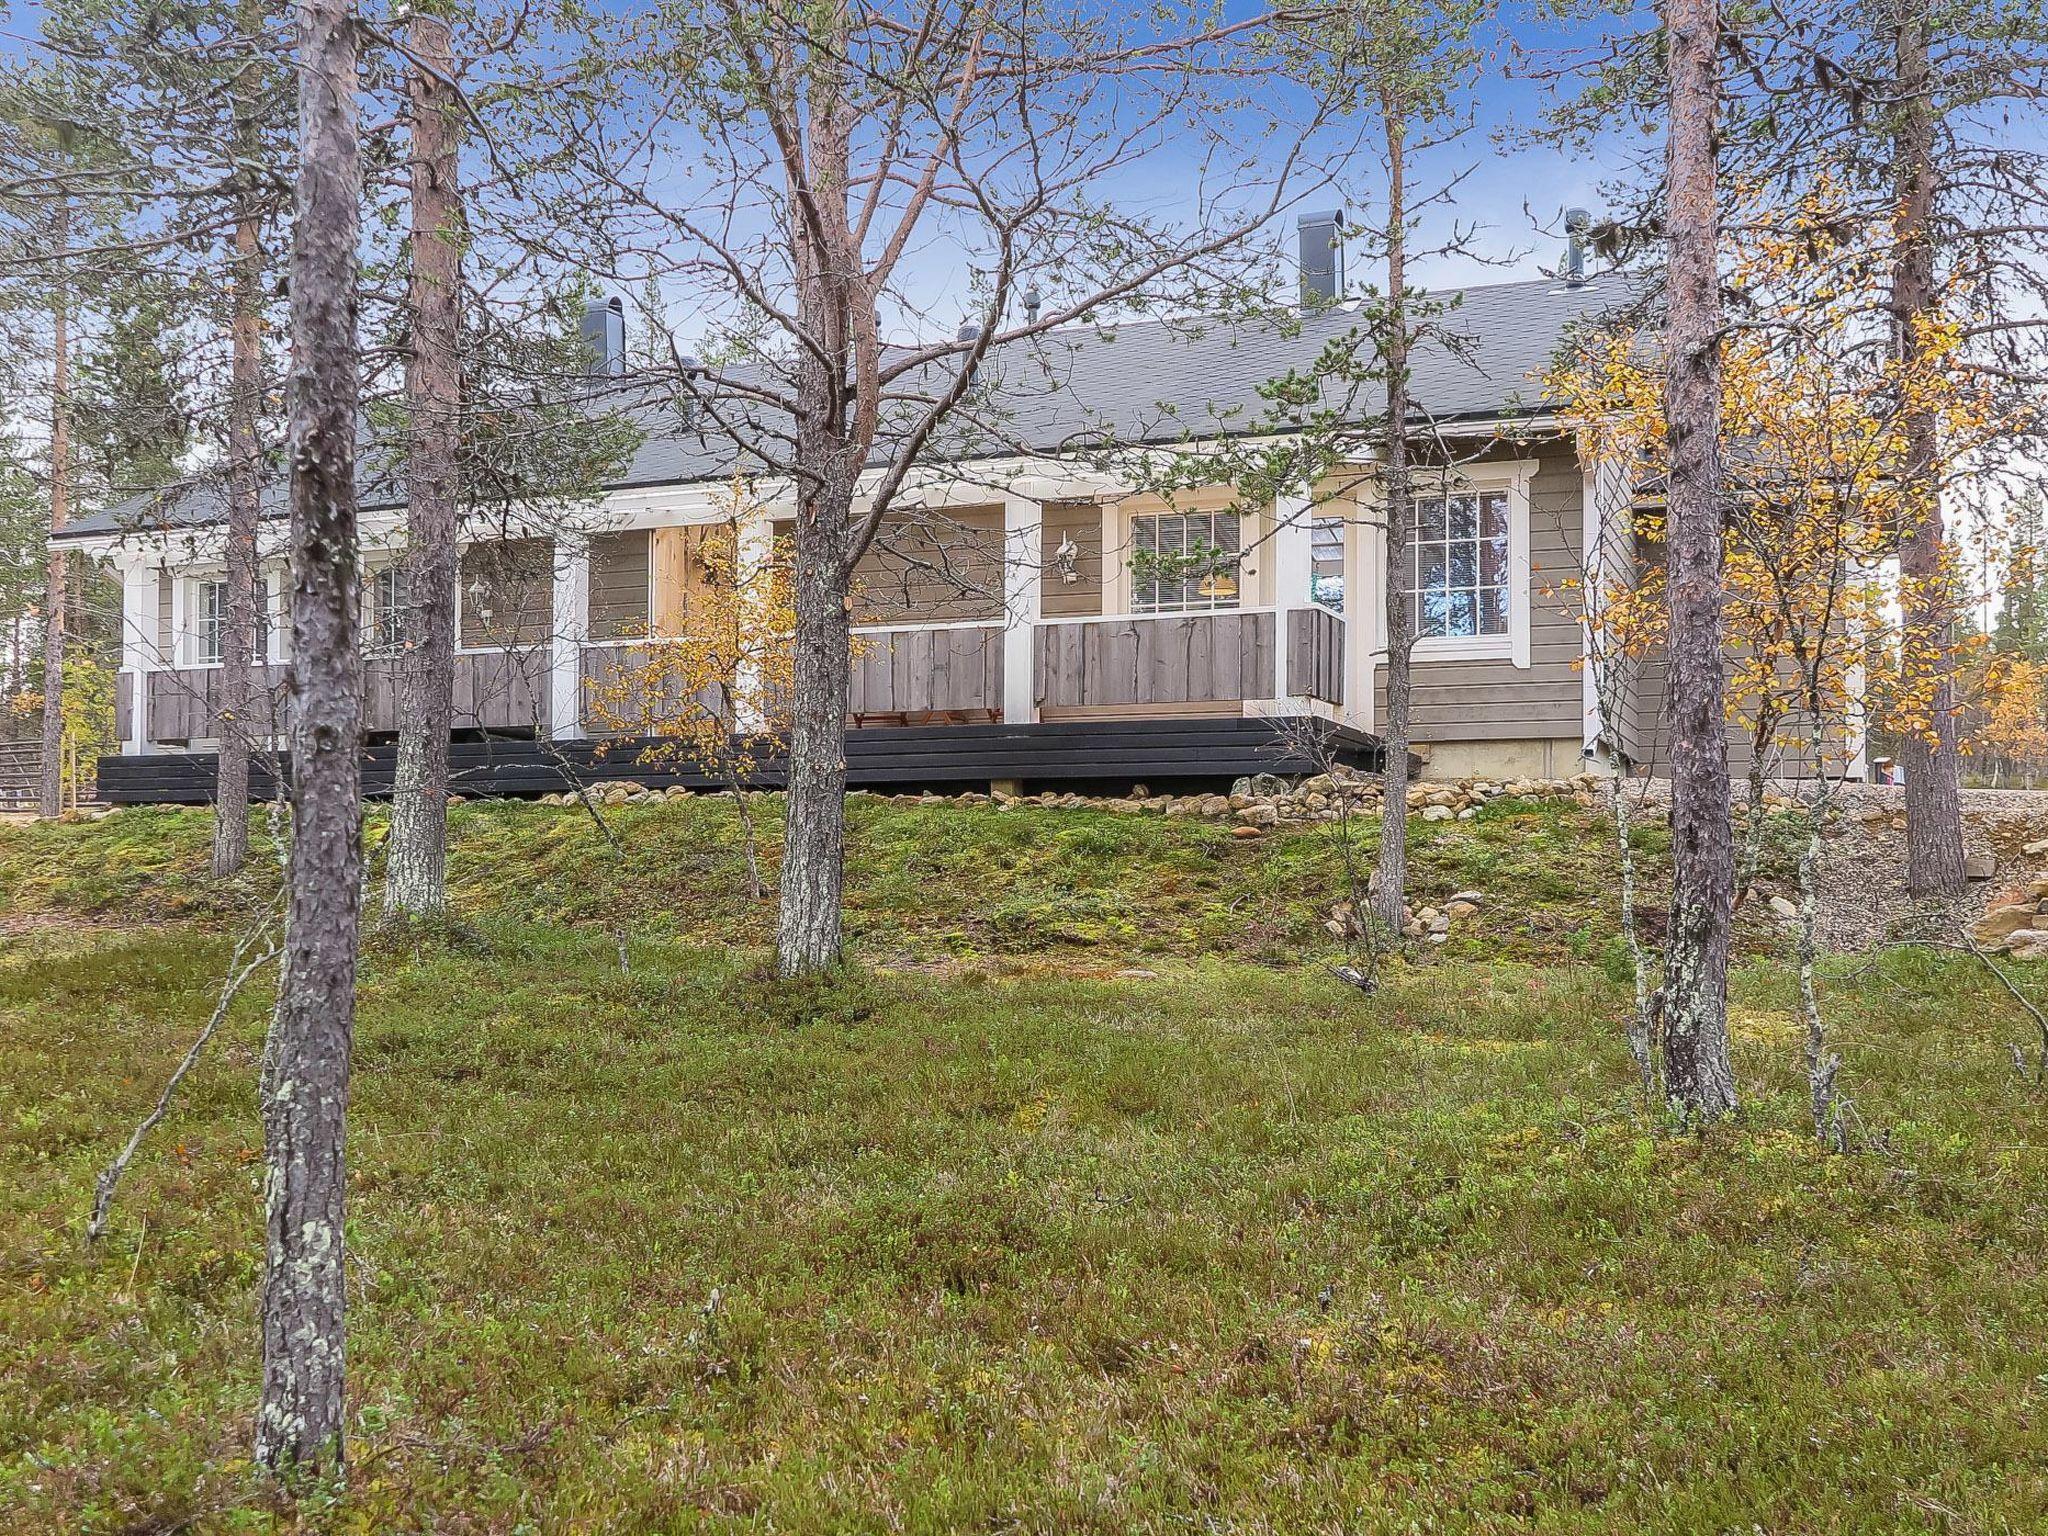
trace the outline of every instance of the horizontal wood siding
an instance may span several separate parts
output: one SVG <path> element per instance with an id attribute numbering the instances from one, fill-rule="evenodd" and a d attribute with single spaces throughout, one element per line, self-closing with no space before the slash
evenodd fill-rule
<path id="1" fill-rule="evenodd" d="M 1103 508 L 1092 502 L 1045 503 L 1042 512 L 1041 614 L 1048 619 L 1099 615 L 1103 610 Z M 1060 561 L 1058 551 L 1070 539 L 1075 549 L 1069 562 Z"/>
<path id="2" fill-rule="evenodd" d="M 650 631 L 649 535 L 645 530 L 596 535 L 590 541 L 588 634 L 594 639 L 605 640 L 647 635 Z"/>
<path id="3" fill-rule="evenodd" d="M 1511 601 L 1527 603 L 1530 617 L 1530 666 L 1518 667 L 1510 660 L 1416 660 L 1414 667 L 1412 739 L 1417 742 L 1580 738 L 1583 731 L 1583 687 L 1578 665 L 1583 647 L 1577 600 L 1566 584 L 1581 568 L 1584 488 L 1581 466 L 1568 445 L 1546 448 L 1530 483 L 1530 590 L 1511 594 Z M 1384 667 L 1375 667 L 1375 721 L 1385 721 Z"/>
<path id="4" fill-rule="evenodd" d="M 1338 616 L 1319 608 L 1291 609 L 1287 615 L 1289 640 L 1287 689 L 1289 696 L 1308 697 L 1339 705 L 1344 702 L 1344 669 L 1345 623 Z"/>
<path id="5" fill-rule="evenodd" d="M 909 630 L 863 630 L 856 635 L 849 710 L 856 721 L 873 716 L 954 712 L 1000 714 L 1003 695 L 1003 628 L 998 625 Z"/>
<path id="6" fill-rule="evenodd" d="M 952 509 L 887 520 L 853 572 L 857 624 L 902 624 L 1002 618 L 1004 607 L 1004 515 L 1001 507 Z"/>
<path id="7" fill-rule="evenodd" d="M 522 539 L 470 545 L 463 551 L 461 561 L 461 645 L 467 648 L 535 643 L 545 640 L 553 630 L 553 543 L 545 539 Z"/>
<path id="8" fill-rule="evenodd" d="M 1035 635 L 1036 697 L 1042 708 L 1061 709 L 1136 705 L 1169 708 L 1177 704 L 1273 697 L 1275 680 L 1276 617 L 1270 612 L 1176 615 L 1040 625 Z"/>
<path id="9" fill-rule="evenodd" d="M 845 749 L 849 784 L 876 788 L 947 784 L 985 787 L 993 778 L 1045 785 L 1198 783 L 1218 787 L 1254 771 L 1302 775 L 1316 770 L 1270 722 L 1239 716 L 1229 718 L 1113 720 L 896 727 L 849 730 Z M 469 795 L 534 795 L 560 791 L 577 782 L 631 780 L 655 786 L 722 787 L 721 781 L 672 753 L 643 754 L 644 741 L 629 738 L 538 743 L 501 740 L 459 741 L 450 748 L 453 787 Z M 213 792 L 214 756 L 203 752 L 101 758 L 101 793 L 115 803 L 203 803 Z M 1378 742 L 1361 733 L 1337 727 L 1334 746 L 1338 760 L 1364 769 L 1378 766 Z M 387 743 L 364 753 L 364 789 L 370 795 L 389 794 L 396 748 Z M 749 784 L 779 788 L 787 779 L 779 750 L 761 751 Z M 260 756 L 252 771 L 252 797 L 267 798 L 274 791 Z"/>

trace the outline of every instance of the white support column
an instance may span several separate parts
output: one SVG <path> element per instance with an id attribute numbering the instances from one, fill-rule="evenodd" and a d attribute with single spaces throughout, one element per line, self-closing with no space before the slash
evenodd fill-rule
<path id="1" fill-rule="evenodd" d="M 773 525 L 765 511 L 757 511 L 757 515 L 744 518 L 735 525 L 735 580 L 759 579 L 773 557 Z M 739 703 L 732 726 L 735 731 L 744 734 L 761 732 L 767 724 L 760 700 L 759 668 L 754 662 L 742 660 L 734 684 Z"/>
<path id="2" fill-rule="evenodd" d="M 1343 608 L 1345 625 L 1345 721 L 1361 731 L 1372 733 L 1375 722 L 1375 647 L 1385 600 L 1381 577 L 1380 551 L 1384 537 L 1377 506 L 1367 503 L 1363 486 L 1355 487 L 1345 505 L 1345 579 Z"/>
<path id="3" fill-rule="evenodd" d="M 1307 606 L 1311 600 L 1313 564 L 1312 509 L 1310 498 L 1302 493 L 1276 496 L 1270 554 L 1267 561 L 1271 574 L 1276 627 L 1273 699 L 1287 699 L 1289 611 Z M 1302 700 L 1300 708 L 1304 713 L 1308 705 Z"/>
<path id="4" fill-rule="evenodd" d="M 1036 720 L 1035 664 L 1036 631 L 1042 617 L 1043 507 L 1041 501 L 1010 493 L 1004 497 L 1005 520 L 1004 577 L 1003 685 L 1002 716 L 1005 723 L 1030 723 Z"/>
<path id="5" fill-rule="evenodd" d="M 120 748 L 125 755 L 143 755 L 150 750 L 148 723 L 148 676 L 156 665 L 157 590 L 156 571 L 138 556 L 122 566 L 122 672 L 131 691 L 130 729 Z"/>
<path id="6" fill-rule="evenodd" d="M 564 535 L 555 540 L 550 681 L 550 736 L 557 740 L 580 739 L 584 734 L 581 716 L 582 647 L 588 631 L 589 577 L 589 543 L 582 535 Z"/>

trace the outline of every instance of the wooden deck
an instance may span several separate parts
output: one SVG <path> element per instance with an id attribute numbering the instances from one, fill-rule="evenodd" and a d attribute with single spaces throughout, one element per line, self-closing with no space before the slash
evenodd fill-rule
<path id="1" fill-rule="evenodd" d="M 848 783 L 859 788 L 985 788 L 991 781 L 1014 780 L 1036 787 L 1220 785 L 1252 773 L 1303 774 L 1315 765 L 1287 751 L 1273 724 L 1257 718 L 1138 719 L 854 729 L 847 734 Z M 473 797 L 528 797 L 564 790 L 574 781 L 628 780 L 655 786 L 722 787 L 693 769 L 664 761 L 640 762 L 645 739 L 560 741 L 487 739 L 453 743 L 450 758 L 457 789 Z M 168 752 L 145 756 L 113 756 L 100 759 L 100 796 L 111 803 L 205 803 L 213 797 L 213 754 Z M 1342 761 L 1365 770 L 1380 766 L 1380 742 L 1351 728 L 1331 726 Z M 396 748 L 376 745 L 365 752 L 365 788 L 373 796 L 389 793 Z M 754 781 L 758 787 L 780 787 L 787 779 L 781 756 L 766 753 Z M 252 770 L 252 795 L 263 800 L 274 791 L 267 763 L 259 761 Z"/>

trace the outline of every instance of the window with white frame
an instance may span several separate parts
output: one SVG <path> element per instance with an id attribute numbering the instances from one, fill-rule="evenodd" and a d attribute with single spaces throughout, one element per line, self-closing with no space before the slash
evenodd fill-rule
<path id="1" fill-rule="evenodd" d="M 1413 633 L 1420 639 L 1471 640 L 1506 639 L 1511 633 L 1513 611 L 1510 495 L 1503 489 L 1418 495 L 1414 500 L 1410 525 L 1407 585 Z"/>
<path id="2" fill-rule="evenodd" d="M 406 641 L 410 600 L 408 575 L 404 564 L 395 563 L 376 568 L 371 579 L 370 645 L 375 652 L 387 654 L 400 650 Z"/>
<path id="3" fill-rule="evenodd" d="M 1238 514 L 1231 512 L 1174 512 L 1133 516 L 1131 561 L 1133 609 L 1139 612 L 1178 613 L 1234 609 L 1240 605 L 1240 527 Z"/>
<path id="4" fill-rule="evenodd" d="M 192 589 L 195 607 L 192 630 L 193 634 L 194 664 L 208 666 L 221 664 L 224 658 L 224 637 L 226 632 L 228 583 L 222 579 L 202 579 L 195 582 Z"/>

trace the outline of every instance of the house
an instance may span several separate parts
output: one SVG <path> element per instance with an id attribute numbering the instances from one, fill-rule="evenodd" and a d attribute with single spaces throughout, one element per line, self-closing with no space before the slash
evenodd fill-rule
<path id="1" fill-rule="evenodd" d="M 1099 443 L 1160 447 L 1247 430 L 1261 412 L 1260 384 L 1312 361 L 1325 340 L 1355 324 L 1349 305 L 1305 309 L 1294 326 L 1229 322 L 1065 327 L 992 358 L 984 388 L 1004 415 L 1003 451 L 962 451 L 924 473 L 914 496 L 923 512 L 893 524 L 863 564 L 848 754 L 854 784 L 1215 780 L 1276 765 L 1275 718 L 1321 717 L 1353 762 L 1374 762 L 1384 705 L 1383 583 L 1406 581 L 1417 617 L 1413 744 L 1425 775 L 1556 776 L 1577 772 L 1643 723 L 1603 721 L 1586 668 L 1574 577 L 1601 540 L 1601 489 L 1543 395 L 1541 378 L 1568 327 L 1625 299 L 1622 278 L 1519 281 L 1467 289 L 1446 322 L 1465 343 L 1416 355 L 1412 392 L 1451 468 L 1421 470 L 1411 546 L 1388 566 L 1367 473 L 1249 509 L 1223 484 L 1165 499 L 1139 493 Z M 607 741 L 591 696 L 634 650 L 687 621 L 693 540 L 728 517 L 735 455 L 697 425 L 650 408 L 631 461 L 568 526 L 524 527 L 516 507 L 464 540 L 454 763 L 472 792 L 529 793 L 561 787 L 563 773 L 689 781 L 686 771 L 636 766 L 630 742 Z M 118 752 L 101 763 L 102 791 L 115 800 L 204 800 L 209 786 L 224 602 L 219 502 L 199 492 L 79 518 L 63 537 L 116 571 L 124 593 Z M 365 494 L 368 783 L 387 783 L 398 701 L 387 645 L 403 630 L 402 497 L 369 485 Z M 264 527 L 270 614 L 282 612 L 282 496 Z M 742 540 L 766 541 L 793 509 L 765 484 Z M 267 621 L 261 648 L 274 698 L 283 695 L 287 626 Z M 623 343 L 616 301 L 586 327 L 609 360 Z"/>

